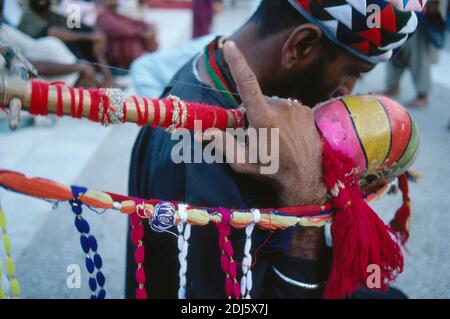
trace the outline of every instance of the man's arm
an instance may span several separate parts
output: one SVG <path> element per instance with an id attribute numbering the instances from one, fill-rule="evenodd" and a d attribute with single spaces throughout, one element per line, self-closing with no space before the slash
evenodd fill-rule
<path id="1" fill-rule="evenodd" d="M 47 35 L 56 37 L 60 39 L 65 42 L 81 41 L 85 40 L 89 41 L 93 41 L 94 37 L 93 33 L 83 32 L 78 32 L 72 31 L 62 27 L 54 26 L 50 26 L 47 31 Z"/>
<path id="2" fill-rule="evenodd" d="M 78 64 L 63 64 L 51 62 L 43 61 L 31 61 L 38 71 L 40 75 L 45 76 L 56 76 L 70 74 L 68 73 L 81 72 L 82 70 L 82 65 Z"/>
<path id="3" fill-rule="evenodd" d="M 64 75 L 72 73 L 79 73 L 79 84 L 86 87 L 95 87 L 99 84 L 96 78 L 96 73 L 95 69 L 91 66 L 87 64 L 82 63 L 68 64 L 70 65 L 44 61 L 32 61 L 33 64 L 37 69 L 40 75 L 45 76 L 57 76 Z"/>

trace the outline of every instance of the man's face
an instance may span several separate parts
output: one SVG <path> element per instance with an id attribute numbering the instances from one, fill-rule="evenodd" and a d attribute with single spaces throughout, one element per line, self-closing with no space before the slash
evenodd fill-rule
<path id="1" fill-rule="evenodd" d="M 326 52 L 319 54 L 315 60 L 299 70 L 292 70 L 280 76 L 273 82 L 271 94 L 281 97 L 294 97 L 306 105 L 311 106 L 338 96 L 350 94 L 355 86 L 357 80 L 361 75 L 370 71 L 375 66 L 356 57 L 341 48 L 338 53 L 332 59 Z"/>
<path id="2" fill-rule="evenodd" d="M 103 2 L 104 6 L 105 6 L 110 9 L 113 10 L 117 9 L 118 5 L 118 0 L 103 0 Z"/>
<path id="3" fill-rule="evenodd" d="M 50 0 L 30 0 L 30 7 L 35 11 L 40 13 L 43 12 L 47 11 L 50 7 Z"/>

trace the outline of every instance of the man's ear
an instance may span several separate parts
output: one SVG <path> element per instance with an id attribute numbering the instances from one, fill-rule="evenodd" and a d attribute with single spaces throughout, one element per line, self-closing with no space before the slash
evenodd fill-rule
<path id="1" fill-rule="evenodd" d="M 295 66 L 301 66 L 297 63 L 306 64 L 313 60 L 317 55 L 320 48 L 319 45 L 323 36 L 323 33 L 319 26 L 308 23 L 299 26 L 291 31 L 282 48 L 282 59 L 281 61 L 283 68 L 290 69 Z"/>

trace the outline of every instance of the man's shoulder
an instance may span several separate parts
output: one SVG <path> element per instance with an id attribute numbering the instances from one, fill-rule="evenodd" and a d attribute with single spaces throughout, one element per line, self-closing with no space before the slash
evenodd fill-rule
<path id="1" fill-rule="evenodd" d="M 29 8 L 28 8 L 24 10 L 24 11 L 18 26 L 18 29 L 23 32 L 32 36 L 35 36 L 42 31 L 41 30 L 47 27 L 48 23 L 39 16 L 39 15 Z"/>
<path id="2" fill-rule="evenodd" d="M 175 95 L 186 101 L 190 101 L 225 107 L 228 107 L 227 102 L 219 91 L 204 83 L 199 78 L 195 64 L 198 59 L 198 55 L 196 55 L 180 68 L 166 87 L 163 92 L 162 96 L 167 96 L 170 94 Z"/>

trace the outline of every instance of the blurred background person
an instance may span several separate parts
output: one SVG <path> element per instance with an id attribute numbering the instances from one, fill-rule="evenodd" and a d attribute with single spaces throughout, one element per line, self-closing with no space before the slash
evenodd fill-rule
<path id="1" fill-rule="evenodd" d="M 102 30 L 107 37 L 107 45 L 106 56 L 110 65 L 117 67 L 128 69 L 131 63 L 145 53 L 156 51 L 158 46 L 157 41 L 157 34 L 155 26 L 147 23 L 141 20 L 134 19 L 118 13 L 119 0 L 100 0 L 101 5 L 97 19 L 97 27 Z"/>
<path id="2" fill-rule="evenodd" d="M 210 34 L 210 30 L 213 20 L 214 15 L 222 10 L 222 0 L 192 0 L 193 16 L 193 39 L 198 38 L 202 36 Z"/>
<path id="3" fill-rule="evenodd" d="M 146 9 L 148 8 L 147 4 L 148 0 L 119 0 L 118 13 L 129 17 L 135 19 L 145 21 L 145 17 Z"/>
<path id="4" fill-rule="evenodd" d="M 79 10 L 81 17 L 81 22 L 87 26 L 94 27 L 95 25 L 98 13 L 97 2 L 96 0 L 61 0 L 56 8 L 57 12 L 62 15 L 66 15 L 70 13 L 74 5 L 76 5 Z"/>
<path id="5" fill-rule="evenodd" d="M 384 94 L 394 97 L 400 93 L 400 80 L 405 70 L 410 70 L 417 94 L 417 98 L 408 105 L 417 108 L 428 106 L 429 101 L 428 99 L 431 88 L 431 63 L 438 63 L 437 50 L 443 48 L 445 36 L 445 21 L 447 14 L 447 10 L 448 0 L 430 0 L 427 5 L 427 9 L 424 19 L 413 37 L 405 44 L 397 55 L 387 63 L 387 90 Z"/>
<path id="6" fill-rule="evenodd" d="M 30 0 L 22 15 L 18 29 L 34 38 L 39 38 L 47 36 L 53 36 L 63 41 L 78 58 L 97 63 L 104 79 L 101 85 L 105 87 L 113 87 L 118 85 L 114 81 L 112 72 L 110 71 L 105 54 L 106 48 L 106 37 L 100 31 L 80 23 L 80 27 L 69 27 L 67 17 L 57 13 L 51 9 L 51 5 L 50 0 Z"/>
<path id="7" fill-rule="evenodd" d="M 9 22 L 4 20 L 3 15 L 4 5 L 6 1 L 10 5 L 15 0 L 0 0 L 0 41 L 6 43 L 19 52 L 28 60 L 32 63 L 37 70 L 40 78 L 49 81 L 61 81 L 72 86 L 97 87 L 96 71 L 93 67 L 85 63 L 79 62 L 75 55 L 71 52 L 63 42 L 57 38 L 50 36 L 35 39 L 22 32 L 7 23 Z M 36 124 L 36 118 L 30 116 L 25 113 L 21 116 L 20 128 Z M 6 76 L 8 73 L 6 60 L 0 55 L 0 75 Z M 42 125 L 49 125 L 54 123 L 54 118 L 39 118 L 38 122 Z M 5 118 L 0 118 L 0 131 L 8 131 L 8 124 Z"/>

